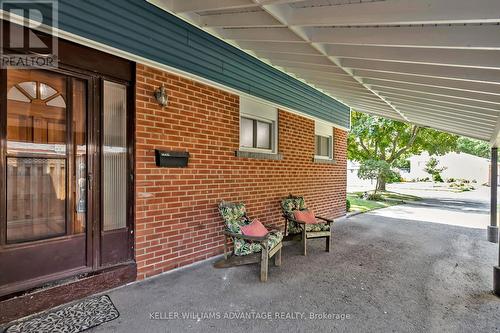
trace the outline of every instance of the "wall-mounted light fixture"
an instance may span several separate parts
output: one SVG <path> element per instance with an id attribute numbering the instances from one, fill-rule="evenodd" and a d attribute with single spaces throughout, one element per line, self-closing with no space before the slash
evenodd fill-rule
<path id="1" fill-rule="evenodd" d="M 159 88 L 155 90 L 154 94 L 155 98 L 159 104 L 163 107 L 167 106 L 168 102 L 167 90 L 166 89 L 163 83 L 162 84 Z"/>

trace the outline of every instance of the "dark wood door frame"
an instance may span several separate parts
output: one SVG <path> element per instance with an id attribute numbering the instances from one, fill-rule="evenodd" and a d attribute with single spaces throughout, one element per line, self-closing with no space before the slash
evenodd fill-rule
<path id="1" fill-rule="evenodd" d="M 92 153 L 88 155 L 91 156 L 93 169 L 94 173 L 90 175 L 90 182 L 93 188 L 89 188 L 93 210 L 92 220 L 93 222 L 89 231 L 93 234 L 92 241 L 93 252 L 92 253 L 93 269 L 97 269 L 100 265 L 100 249 L 101 242 L 99 241 L 100 227 L 101 222 L 100 215 L 101 204 L 100 200 L 101 184 L 99 175 L 101 174 L 101 167 L 100 158 L 102 150 L 100 130 L 101 126 L 100 116 L 101 110 L 101 101 L 102 97 L 100 87 L 99 77 L 93 77 L 91 90 L 93 95 L 92 110 L 89 119 L 92 125 L 93 131 L 91 131 L 92 138 L 90 146 L 92 150 Z"/>
<path id="2" fill-rule="evenodd" d="M 7 225 L 6 221 L 7 213 L 6 163 L 7 155 L 7 69 L 0 69 L 1 78 L 1 100 L 0 159 L 0 203 L 0 251 L 4 254 L 2 258 L 11 260 L 15 257 L 15 253 L 21 253 L 32 250 L 50 251 L 51 248 L 55 249 L 56 244 L 76 244 L 75 241 L 81 244 L 81 235 L 68 235 L 68 228 L 64 235 L 31 241 L 12 243 L 7 243 Z M 94 233 L 88 230 L 93 215 L 92 198 L 88 194 L 87 199 L 87 209 L 86 228 L 84 244 L 86 261 L 85 265 L 69 269 L 65 269 L 49 274 L 30 278 L 5 285 L 0 285 L 0 296 L 13 293 L 74 275 L 85 273 L 97 268 L 93 262 L 92 254 L 95 250 L 92 244 Z M 72 193 L 73 185 L 71 180 L 73 167 L 72 157 L 73 147 L 73 117 L 72 90 L 67 89 L 66 100 L 66 147 L 67 151 L 66 174 L 66 225 L 71 224 L 73 220 L 72 214 L 75 202 Z M 86 82 L 87 92 L 85 98 L 87 105 L 84 111 L 86 120 L 90 118 L 92 98 L 89 87 L 93 78 L 87 74 L 67 69 L 63 66 L 58 69 L 45 69 L 51 72 L 66 76 L 66 87 L 70 88 L 74 79 L 79 79 Z M 94 166 L 89 163 L 89 152 L 87 152 L 87 172 L 92 174 Z M 90 132 L 92 128 L 88 121 L 85 122 L 86 132 Z M 87 193 L 91 193 L 88 189 L 98 180 L 92 180 L 87 187 Z M 88 134 L 86 144 L 90 146 L 95 144 L 90 141 L 90 137 Z M 27 254 L 23 254 L 24 260 Z"/>
<path id="3" fill-rule="evenodd" d="M 108 76 L 103 76 L 96 82 L 100 95 L 99 107 L 101 111 L 96 116 L 102 127 L 104 120 L 104 81 L 108 81 L 126 86 L 127 110 L 127 120 L 126 124 L 127 140 L 127 168 L 126 172 L 127 178 L 127 195 L 126 199 L 127 211 L 127 221 L 125 229 L 120 229 L 108 231 L 104 231 L 104 217 L 102 209 L 97 210 L 100 214 L 99 218 L 100 222 L 100 226 L 96 226 L 96 232 L 101 233 L 100 241 L 98 245 L 100 250 L 95 253 L 99 256 L 94 259 L 99 263 L 99 267 L 104 267 L 110 265 L 118 264 L 121 261 L 116 261 L 114 257 L 105 255 L 107 251 L 102 251 L 112 248 L 122 248 L 121 241 L 126 238 L 128 245 L 120 251 L 118 258 L 123 258 L 128 257 L 131 261 L 135 256 L 134 249 L 135 243 L 134 239 L 135 213 L 135 113 L 135 69 L 131 74 L 132 81 L 129 81 Z M 103 191 L 96 191 L 100 196 L 93 201 L 100 205 L 104 202 L 104 198 Z M 101 159 L 97 168 L 104 171 L 104 155 L 100 154 Z M 99 137 L 100 143 L 98 147 L 102 148 L 104 140 L 104 130 L 102 130 Z M 99 173 L 100 179 L 99 186 L 103 187 L 103 172 Z M 106 242 L 109 244 L 102 244 Z"/>
<path id="4" fill-rule="evenodd" d="M 87 83 L 87 170 L 88 174 L 87 197 L 87 211 L 92 213 L 87 215 L 87 246 L 93 250 L 87 252 L 87 262 L 90 268 L 78 271 L 66 272 L 50 277 L 50 283 L 70 276 L 93 271 L 102 271 L 101 240 L 102 221 L 101 210 L 101 195 L 102 133 L 102 80 L 107 80 L 127 85 L 127 149 L 128 153 L 127 166 L 127 173 L 130 177 L 127 183 L 127 208 L 128 258 L 120 264 L 109 265 L 110 269 L 114 267 L 121 267 L 128 262 L 135 269 L 134 259 L 135 199 L 135 100 L 135 64 L 126 60 L 70 42 L 59 40 L 59 68 L 53 71 L 63 74 L 85 79 Z M 6 112 L 1 111 L 0 119 L 0 213 L 6 212 L 6 194 L 5 190 L 6 168 L 6 137 L 7 133 Z M 7 70 L 0 70 L 0 110 L 7 110 Z M 0 223 L 0 252 L 6 237 L 6 223 Z M 41 286 L 48 281 L 41 279 L 34 285 L 22 285 L 22 290 Z M 19 288 L 7 294 L 0 295 L 0 301 L 20 293 Z M 33 30 L 38 37 L 47 38 L 45 34 Z M 0 24 L 6 24 L 1 19 Z"/>
<path id="5" fill-rule="evenodd" d="M 7 208 L 7 203 L 4 199 L 5 192 L 4 191 L 6 179 L 6 148 L 7 118 L 7 73 L 5 69 L 1 69 L 0 72 L 0 215 L 0 246 L 3 246 L 4 241 L 7 237 L 6 232 L 6 223 L 1 223 L 3 216 L 2 212 L 6 212 Z"/>

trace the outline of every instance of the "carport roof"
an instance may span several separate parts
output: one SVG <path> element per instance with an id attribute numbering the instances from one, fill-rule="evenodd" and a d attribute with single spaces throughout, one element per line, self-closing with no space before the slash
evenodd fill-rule
<path id="1" fill-rule="evenodd" d="M 175 14 L 309 84 L 359 111 L 398 120 L 405 121 L 487 141 L 496 146 L 500 143 L 500 1 L 495 0 L 245 0 L 148 0 L 153 3 Z"/>

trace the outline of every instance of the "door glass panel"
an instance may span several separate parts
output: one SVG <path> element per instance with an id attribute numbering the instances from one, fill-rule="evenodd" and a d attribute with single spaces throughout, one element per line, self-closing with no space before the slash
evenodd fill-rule
<path id="1" fill-rule="evenodd" d="M 8 95 L 8 99 L 11 100 L 15 100 L 23 102 L 30 102 L 30 98 L 29 98 L 24 94 L 16 87 L 13 87 L 9 90 Z"/>
<path id="2" fill-rule="evenodd" d="M 108 81 L 104 81 L 104 94 L 103 98 L 104 102 L 103 141 L 103 165 L 104 169 L 103 178 L 103 193 L 104 201 L 103 203 L 104 231 L 114 230 L 126 227 L 127 206 L 126 202 L 127 186 L 127 136 L 126 125 L 127 101 L 126 86 Z"/>
<path id="3" fill-rule="evenodd" d="M 68 168 L 66 152 L 67 128 L 66 121 L 67 113 L 65 101 L 66 97 L 66 76 L 38 71 L 22 70 L 8 70 L 7 136 L 7 242 L 16 242 L 58 236 L 66 233 L 67 172 Z M 47 87 L 56 92 L 56 86 L 64 103 L 57 107 L 49 107 L 41 97 L 43 91 L 50 91 Z"/>
<path id="4" fill-rule="evenodd" d="M 45 100 L 49 97 L 55 96 L 54 95 L 58 92 L 48 85 L 44 83 L 40 83 L 39 86 L 40 95 L 40 99 Z"/>
<path id="5" fill-rule="evenodd" d="M 47 102 L 47 105 L 50 106 L 60 107 L 64 107 L 64 103 L 65 105 L 63 98 L 60 96 L 58 96 L 54 98 Z"/>
<path id="6" fill-rule="evenodd" d="M 7 241 L 15 242 L 33 239 L 45 238 L 50 236 L 65 234 L 65 215 L 66 209 L 65 205 L 66 189 L 66 160 L 54 158 L 7 158 Z"/>
<path id="7" fill-rule="evenodd" d="M 87 147 L 86 126 L 87 94 L 85 81 L 46 71 L 36 70 L 8 70 L 7 135 L 7 176 L 6 180 L 7 198 L 7 243 L 21 242 L 86 232 L 86 209 Z M 70 106 L 66 103 L 68 94 L 72 96 Z M 72 121 L 68 121 L 68 115 L 72 115 Z"/>
<path id="8" fill-rule="evenodd" d="M 37 96 L 37 83 L 33 81 L 24 81 L 26 82 L 22 82 L 18 83 L 18 86 L 21 90 L 22 88 L 23 93 L 27 95 L 30 99 L 35 99 Z"/>

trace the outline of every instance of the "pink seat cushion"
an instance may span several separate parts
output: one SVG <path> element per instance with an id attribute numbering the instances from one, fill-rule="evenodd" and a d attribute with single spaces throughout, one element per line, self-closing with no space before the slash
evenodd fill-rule
<path id="1" fill-rule="evenodd" d="M 262 237 L 268 234 L 268 230 L 266 228 L 258 219 L 254 219 L 251 223 L 247 225 L 240 228 L 243 235 L 249 236 Z"/>
<path id="2" fill-rule="evenodd" d="M 307 224 L 315 224 L 318 222 L 317 221 L 313 212 L 308 210 L 298 211 L 294 211 L 294 216 L 295 220 L 306 223 Z"/>

